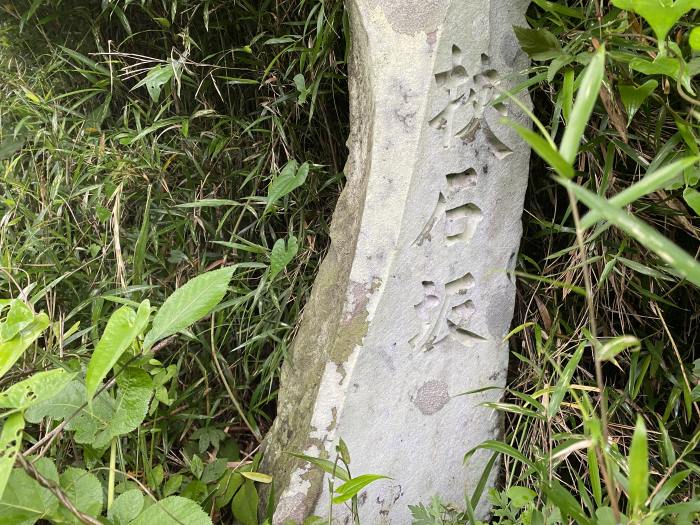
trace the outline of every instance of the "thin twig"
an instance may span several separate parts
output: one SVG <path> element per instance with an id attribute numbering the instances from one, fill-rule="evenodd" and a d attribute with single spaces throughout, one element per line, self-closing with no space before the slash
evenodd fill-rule
<path id="1" fill-rule="evenodd" d="M 28 461 L 21 455 L 17 455 L 17 461 L 27 474 L 45 488 L 51 492 L 68 511 L 72 513 L 78 520 L 87 525 L 102 525 L 102 522 L 80 511 L 60 487 L 54 482 L 45 478 L 36 468 L 32 463 Z"/>

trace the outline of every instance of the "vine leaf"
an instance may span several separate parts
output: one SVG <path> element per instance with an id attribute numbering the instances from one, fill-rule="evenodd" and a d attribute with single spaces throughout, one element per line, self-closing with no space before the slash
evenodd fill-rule
<path id="1" fill-rule="evenodd" d="M 299 247 L 297 238 L 295 236 L 291 236 L 286 242 L 284 239 L 278 239 L 275 243 L 271 252 L 270 259 L 270 280 L 274 279 L 278 273 L 284 269 L 294 258 L 298 252 Z"/>
<path id="2" fill-rule="evenodd" d="M 212 525 L 212 521 L 196 502 L 186 498 L 177 496 L 171 496 L 155 503 L 142 512 L 130 525 L 179 525 L 183 524 L 192 525 Z"/>

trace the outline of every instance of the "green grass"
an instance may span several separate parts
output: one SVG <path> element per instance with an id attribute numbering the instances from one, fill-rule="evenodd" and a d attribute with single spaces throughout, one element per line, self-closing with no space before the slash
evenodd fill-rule
<path id="1" fill-rule="evenodd" d="M 113 454 L 76 444 L 71 433 L 59 432 L 49 446 L 35 449 L 60 467 L 84 466 L 107 485 L 110 459 L 114 459 L 118 495 L 135 487 L 159 499 L 176 494 L 201 502 L 217 523 L 231 523 L 234 479 L 211 460 L 249 461 L 274 414 L 278 372 L 328 240 L 328 223 L 342 183 L 347 119 L 345 26 L 341 2 L 334 0 L 108 2 L 10 0 L 0 6 L 0 280 L 2 298 L 23 298 L 54 321 L 40 345 L 35 345 L 0 382 L 0 390 L 36 372 L 61 365 L 73 371 L 85 366 L 111 314 L 122 305 L 149 299 L 156 306 L 192 276 L 230 264 L 236 265 L 228 296 L 211 316 L 159 350 L 149 368 L 163 385 L 161 400 L 138 431 L 121 439 Z M 700 252 L 697 192 L 700 169 L 692 159 L 675 177 L 642 178 L 698 153 L 697 59 L 688 36 L 698 20 L 694 10 L 675 22 L 667 43 L 658 45 L 653 22 L 616 9 L 611 1 L 535 0 L 528 14 L 533 31 L 519 34 L 533 60 L 530 74 L 537 116 L 551 139 L 540 141 L 547 164 L 534 154 L 525 215 L 508 388 L 500 405 L 505 417 L 504 440 L 483 445 L 500 454 L 498 490 L 491 493 L 496 524 L 607 523 L 615 506 L 635 523 L 693 523 L 695 508 L 668 506 L 698 502 L 700 421 L 699 290 L 693 283 L 693 262 Z M 311 165 L 304 184 L 268 207 L 268 187 L 290 160 Z M 583 70 L 596 47 L 606 44 L 602 96 L 594 89 L 588 106 L 574 104 L 582 98 Z M 414 510 L 427 523 L 471 523 L 471 517 L 437 502 Z M 273 245 L 296 236 L 300 252 L 278 273 L 270 268 Z M 619 226 L 632 215 L 661 233 L 658 244 Z M 27 449 L 56 427 L 43 423 L 26 427 Z M 689 255 L 683 268 L 658 255 L 672 244 Z M 659 52 L 680 68 L 660 74 L 652 60 Z M 552 177 L 555 167 L 576 184 L 568 189 Z M 611 340 L 625 347 L 610 361 Z M 560 159 L 546 148 L 559 143 Z"/>

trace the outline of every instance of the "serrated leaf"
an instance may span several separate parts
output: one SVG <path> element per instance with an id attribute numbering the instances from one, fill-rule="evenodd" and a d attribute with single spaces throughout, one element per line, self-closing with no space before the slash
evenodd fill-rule
<path id="1" fill-rule="evenodd" d="M 646 427 L 642 418 L 638 417 L 633 435 L 628 458 L 629 478 L 629 505 L 631 510 L 630 514 L 642 510 L 648 495 L 649 461 L 647 435 Z"/>
<path id="2" fill-rule="evenodd" d="M 700 192 L 699 192 L 693 188 L 687 188 L 684 190 L 683 195 L 684 200 L 697 216 L 700 216 Z"/>
<path id="3" fill-rule="evenodd" d="M 48 316 L 42 312 L 35 316 L 34 322 L 12 339 L 6 342 L 0 343 L 0 377 L 2 377 L 22 355 L 27 348 L 37 339 L 50 324 Z"/>
<path id="4" fill-rule="evenodd" d="M 243 471 L 241 474 L 244 477 L 252 481 L 267 484 L 271 483 L 273 478 L 266 474 L 258 472 Z"/>
<path id="5" fill-rule="evenodd" d="M 103 505 L 103 491 L 100 481 L 91 473 L 81 469 L 70 467 L 60 475 L 60 484 L 61 488 L 78 510 L 92 517 L 96 517 L 101 514 Z M 83 522 L 61 505 L 58 513 L 62 520 L 61 523 L 76 525 L 81 525 Z"/>
<path id="6" fill-rule="evenodd" d="M 628 117 L 628 124 L 647 98 L 655 91 L 658 86 L 658 80 L 651 79 L 640 86 L 630 85 L 619 85 L 618 88 L 621 100 L 626 110 Z"/>
<path id="7" fill-rule="evenodd" d="M 282 198 L 290 193 L 297 188 L 304 184 L 309 172 L 309 163 L 304 163 L 299 167 L 296 161 L 292 160 L 287 163 L 278 176 L 273 179 L 268 188 L 267 203 L 264 214 Z"/>
<path id="8" fill-rule="evenodd" d="M 147 334 L 144 341 L 144 350 L 148 350 L 158 341 L 183 330 L 210 313 L 218 303 L 222 300 L 228 289 L 228 285 L 235 267 L 227 267 L 205 273 L 193 278 L 167 298 L 154 317 L 151 330 Z"/>
<path id="9" fill-rule="evenodd" d="M 58 500 L 49 490 L 42 487 L 22 469 L 16 467 L 12 472 L 4 493 L 0 502 L 0 515 L 3 525 L 32 525 L 41 519 L 47 519 L 54 516 L 57 512 L 59 504 Z M 38 472 L 45 478 L 58 484 L 60 478 L 53 462 L 46 458 L 40 458 L 33 463 Z"/>
<path id="10" fill-rule="evenodd" d="M 335 489 L 336 496 L 332 500 L 334 504 L 341 503 L 350 499 L 358 494 L 363 489 L 370 484 L 381 479 L 389 479 L 387 476 L 371 474 L 365 474 L 349 480 Z"/>
<path id="11" fill-rule="evenodd" d="M 559 41 L 552 33 L 545 29 L 541 28 L 540 29 L 521 27 L 515 26 L 514 31 L 522 49 L 534 60 L 542 61 L 556 58 L 562 54 L 561 45 Z"/>
<path id="12" fill-rule="evenodd" d="M 9 409 L 22 410 L 23 411 L 32 406 L 50 399 L 60 393 L 75 377 L 76 373 L 68 372 L 62 369 L 55 369 L 37 373 L 25 380 L 17 383 L 0 393 L 0 408 Z"/>
<path id="13" fill-rule="evenodd" d="M 246 480 L 233 498 L 231 505 L 231 509 L 235 518 L 242 525 L 258 525 L 257 512 L 259 500 L 258 494 L 253 482 L 250 480 Z"/>
<path id="14" fill-rule="evenodd" d="M 115 525 L 127 525 L 133 521 L 142 511 L 144 503 L 144 497 L 140 490 L 136 489 L 132 489 L 123 493 L 116 498 L 107 512 L 107 517 Z"/>
<path id="15" fill-rule="evenodd" d="M 144 300 L 140 305 L 137 312 L 128 306 L 124 306 L 115 311 L 111 316 L 88 364 L 86 376 L 86 385 L 88 400 L 92 399 L 100 384 L 122 355 L 128 349 L 147 326 L 150 315 L 150 304 L 148 300 Z"/>
<path id="16" fill-rule="evenodd" d="M 275 243 L 271 252 L 270 259 L 270 278 L 271 280 L 292 261 L 298 252 L 299 248 L 297 238 L 294 236 L 290 236 L 286 243 L 284 239 L 278 239 Z"/>
<path id="17" fill-rule="evenodd" d="M 511 486 L 506 490 L 506 494 L 511 501 L 513 506 L 518 509 L 524 508 L 525 507 L 536 499 L 537 495 L 533 490 L 527 487 L 517 486 Z"/>
<path id="18" fill-rule="evenodd" d="M 23 416 L 19 413 L 15 413 L 6 418 L 0 434 L 0 500 L 2 497 L 13 468 L 17 454 L 21 445 L 23 431 L 25 422 Z"/>
<path id="19" fill-rule="evenodd" d="M 130 367 L 117 377 L 117 383 L 119 387 L 113 415 L 108 426 L 110 439 L 130 432 L 136 429 L 145 419 L 153 392 L 152 380 L 147 372 L 140 368 Z"/>
<path id="20" fill-rule="evenodd" d="M 177 496 L 170 496 L 153 504 L 142 512 L 130 525 L 213 525 L 210 518 L 197 503 L 189 499 Z"/>

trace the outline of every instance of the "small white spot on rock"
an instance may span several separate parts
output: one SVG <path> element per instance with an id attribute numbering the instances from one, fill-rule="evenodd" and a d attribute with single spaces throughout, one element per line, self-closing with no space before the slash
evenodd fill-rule
<path id="1" fill-rule="evenodd" d="M 430 380 L 423 384 L 419 389 L 413 401 L 413 402 L 424 415 L 431 415 L 438 412 L 449 402 L 450 398 L 448 390 L 448 386 L 444 381 Z"/>

